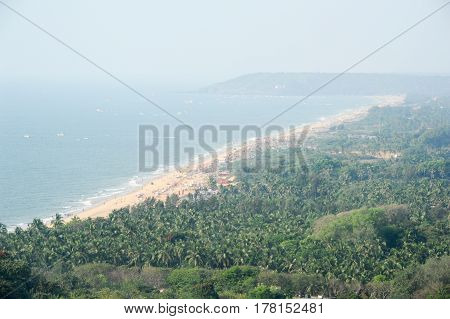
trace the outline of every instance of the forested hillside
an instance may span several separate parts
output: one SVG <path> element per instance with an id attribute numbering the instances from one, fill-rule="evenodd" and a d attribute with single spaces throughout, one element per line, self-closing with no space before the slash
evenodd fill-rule
<path id="1" fill-rule="evenodd" d="M 273 298 L 322 295 L 326 297 L 353 298 L 450 298 L 449 218 L 450 202 L 449 186 L 450 100 L 442 98 L 418 103 L 411 101 L 400 107 L 371 109 L 368 116 L 362 120 L 333 127 L 330 132 L 311 137 L 303 150 L 307 161 L 293 163 L 286 160 L 287 150 L 273 151 L 271 168 L 258 169 L 250 162 L 247 168 L 235 162 L 234 174 L 238 177 L 238 184 L 225 188 L 221 187 L 216 195 L 204 196 L 199 192 L 183 199 L 173 196 L 163 203 L 150 199 L 140 206 L 113 212 L 107 219 L 77 220 L 64 224 L 59 217 L 50 228 L 37 219 L 27 230 L 17 229 L 10 234 L 4 226 L 0 230 L 0 296 L 11 298 L 24 297 L 106 298 L 110 297 L 177 298 Z"/>

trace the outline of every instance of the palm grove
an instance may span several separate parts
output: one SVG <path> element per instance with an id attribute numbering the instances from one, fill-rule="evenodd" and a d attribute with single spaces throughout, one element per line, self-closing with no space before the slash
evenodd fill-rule
<path id="1" fill-rule="evenodd" d="M 0 229 L 0 297 L 12 298 L 277 298 L 319 295 L 342 298 L 446 298 L 450 297 L 449 221 L 449 185 L 450 99 L 441 98 L 432 100 L 409 100 L 402 107 L 372 108 L 365 119 L 333 127 L 328 133 L 311 137 L 305 150 L 308 164 L 285 161 L 287 150 L 272 151 L 270 168 L 256 169 L 250 161 L 244 168 L 237 162 L 234 169 L 239 181 L 237 185 L 220 189 L 216 195 L 204 196 L 200 191 L 183 199 L 173 196 L 163 202 L 150 199 L 135 207 L 115 211 L 106 219 L 74 220 L 66 224 L 58 217 L 50 228 L 37 219 L 27 229 L 8 232 L 3 225 Z"/>

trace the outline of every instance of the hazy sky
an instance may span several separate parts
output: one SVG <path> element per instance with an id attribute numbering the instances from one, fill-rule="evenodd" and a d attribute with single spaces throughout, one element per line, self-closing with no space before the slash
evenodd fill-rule
<path id="1" fill-rule="evenodd" d="M 159 1 L 141 0 L 39 0 L 0 0 L 10 5 L 111 72 L 130 83 L 144 83 L 158 87 L 192 88 L 253 72 L 339 72 L 447 1 L 431 0 L 387 0 L 365 1 L 356 0 L 302 1 L 222 0 Z M 40 80 L 52 82 L 75 81 L 89 81 L 100 83 L 111 81 L 103 74 L 43 33 L 0 5 L 0 79 L 5 80 Z M 354 72 L 432 73 L 450 73 L 450 5 L 443 10 L 356 68 Z"/>

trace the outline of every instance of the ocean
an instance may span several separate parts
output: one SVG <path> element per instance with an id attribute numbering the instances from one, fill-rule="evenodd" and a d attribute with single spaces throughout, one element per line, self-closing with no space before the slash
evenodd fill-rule
<path id="1" fill-rule="evenodd" d="M 88 208 L 106 199 L 131 191 L 161 172 L 140 173 L 138 166 L 138 133 L 140 125 L 153 125 L 160 127 L 165 124 L 175 127 L 176 121 L 143 99 L 120 87 L 98 88 L 92 86 L 56 87 L 52 86 L 6 85 L 0 92 L 0 222 L 10 227 L 24 226 L 35 218 L 47 219 L 57 214 L 68 214 Z M 146 95 L 187 124 L 197 129 L 202 125 L 261 125 L 301 98 L 292 96 L 226 96 L 186 93 L 153 93 Z M 274 123 L 284 127 L 311 122 L 359 107 L 375 104 L 375 98 L 358 96 L 317 96 L 308 99 L 278 119 Z M 216 146 L 220 147 L 225 140 L 221 139 Z"/>

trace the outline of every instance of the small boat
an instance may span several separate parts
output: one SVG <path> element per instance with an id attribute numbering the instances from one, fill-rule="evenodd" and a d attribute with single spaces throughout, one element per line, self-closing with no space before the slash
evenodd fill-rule
<path id="1" fill-rule="evenodd" d="M 31 136 L 27 134 L 22 137 L 26 138 L 31 138 Z"/>
<path id="2" fill-rule="evenodd" d="M 56 136 L 59 137 L 64 137 L 64 133 L 60 132 L 61 133 L 57 133 Z"/>

